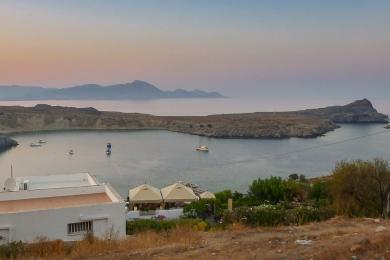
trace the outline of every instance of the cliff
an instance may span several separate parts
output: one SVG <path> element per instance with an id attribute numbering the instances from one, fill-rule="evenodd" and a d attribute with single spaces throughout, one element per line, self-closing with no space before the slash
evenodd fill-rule
<path id="1" fill-rule="evenodd" d="M 344 106 L 332 106 L 324 108 L 314 109 L 310 109 L 302 111 L 298 111 L 298 113 L 306 115 L 312 115 L 330 119 L 331 120 L 336 123 L 387 123 L 389 120 L 388 116 L 377 112 L 370 101 L 366 99 L 362 99 L 349 104 Z"/>
<path id="2" fill-rule="evenodd" d="M 387 117 L 376 112 L 369 101 L 358 101 L 351 104 L 343 106 L 292 112 L 262 112 L 239 114 L 230 114 L 203 116 L 156 116 L 144 114 L 111 112 L 104 112 L 91 108 L 73 108 L 43 105 L 38 105 L 34 107 L 0 107 L 0 133 L 12 133 L 19 132 L 61 130 L 126 130 L 159 129 L 205 136 L 225 138 L 276 138 L 299 137 L 314 137 L 322 135 L 336 128 L 338 122 L 349 122 L 353 123 L 368 122 L 387 122 Z"/>

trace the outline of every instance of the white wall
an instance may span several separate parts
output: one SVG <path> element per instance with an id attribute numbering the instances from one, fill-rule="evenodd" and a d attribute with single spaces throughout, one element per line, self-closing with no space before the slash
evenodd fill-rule
<path id="1" fill-rule="evenodd" d="M 89 220 L 93 221 L 94 234 L 99 237 L 103 237 L 112 230 L 118 235 L 118 238 L 125 237 L 126 233 L 125 224 L 125 202 L 109 203 L 81 207 L 54 209 L 27 212 L 23 212 L 4 214 L 0 214 L 0 230 L 9 229 L 9 237 L 10 241 L 15 241 L 32 242 L 39 237 L 45 237 L 51 240 L 56 239 L 60 239 L 66 241 L 72 241 L 82 239 L 84 235 L 68 235 L 67 227 L 69 223 L 75 223 Z"/>

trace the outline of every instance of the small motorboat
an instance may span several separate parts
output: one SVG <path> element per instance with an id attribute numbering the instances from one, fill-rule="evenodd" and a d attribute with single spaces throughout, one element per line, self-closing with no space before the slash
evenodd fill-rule
<path id="1" fill-rule="evenodd" d="M 73 155 L 74 153 L 75 152 L 71 149 L 70 151 L 69 149 L 69 155 Z"/>
<path id="2" fill-rule="evenodd" d="M 111 151 L 112 145 L 111 143 L 107 143 L 106 155 L 108 156 L 111 155 Z"/>
<path id="3" fill-rule="evenodd" d="M 42 140 L 42 139 L 37 142 L 40 144 L 44 144 L 48 142 L 46 140 Z"/>
<path id="4" fill-rule="evenodd" d="M 201 145 L 196 147 L 196 151 L 208 152 L 209 150 L 209 148 L 208 147 L 204 145 Z"/>
<path id="5" fill-rule="evenodd" d="M 31 142 L 30 147 L 40 147 L 43 146 L 39 143 L 32 143 Z"/>

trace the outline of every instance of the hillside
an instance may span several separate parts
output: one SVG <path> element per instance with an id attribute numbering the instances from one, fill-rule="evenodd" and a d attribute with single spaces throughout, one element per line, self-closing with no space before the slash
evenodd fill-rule
<path id="1" fill-rule="evenodd" d="M 332 106 L 324 108 L 316 109 L 310 109 L 302 111 L 298 111 L 298 113 L 306 115 L 312 115 L 321 117 L 328 118 L 336 123 L 386 123 L 388 120 L 388 116 L 380 113 L 375 109 L 370 101 L 366 99 L 362 99 L 354 102 L 350 104 L 343 106 Z"/>
<path id="2" fill-rule="evenodd" d="M 143 248 L 113 252 L 102 252 L 98 255 L 98 259 L 122 259 L 126 258 L 135 259 L 193 259 L 197 258 L 206 259 L 387 259 L 390 255 L 390 246 L 388 242 L 390 238 L 390 232 L 384 220 L 364 219 L 355 219 L 336 218 L 323 222 L 299 226 L 293 226 L 269 228 L 251 228 L 238 225 L 226 231 L 220 231 L 196 234 L 187 234 L 187 240 L 177 238 L 177 240 L 163 245 L 147 243 Z M 297 244 L 297 240 L 306 240 L 310 241 L 308 245 Z M 378 227 L 386 227 L 384 231 L 379 231 Z M 97 259 L 92 257 L 86 259 Z"/>
<path id="3" fill-rule="evenodd" d="M 390 246 L 388 242 L 390 238 L 389 227 L 385 220 L 364 218 L 350 219 L 337 217 L 326 221 L 297 226 L 263 227 L 252 228 L 238 224 L 228 227 L 224 230 L 217 230 L 204 232 L 184 227 L 169 231 L 157 233 L 148 231 L 129 236 L 122 240 L 99 240 L 88 238 L 74 244 L 66 244 L 61 241 L 48 242 L 44 239 L 35 244 L 27 245 L 23 247 L 20 243 L 13 246 L 15 255 L 12 259 L 99 259 L 103 260 L 116 259 L 241 259 L 338 259 L 388 259 L 390 255 Z M 298 242 L 307 242 L 304 245 Z"/>
<path id="4" fill-rule="evenodd" d="M 336 123 L 361 123 L 379 122 L 383 123 L 388 121 L 388 117 L 373 110 L 374 109 L 369 101 L 357 101 L 348 105 L 337 107 L 337 109 L 329 108 L 289 112 L 262 112 L 239 114 L 230 114 L 203 116 L 156 116 L 144 114 L 111 112 L 104 112 L 91 108 L 74 108 L 43 105 L 38 105 L 34 107 L 21 107 L 17 106 L 7 107 L 0 107 L 0 134 L 35 131 L 66 130 L 129 130 L 158 129 L 191 134 L 204 136 L 224 138 L 277 138 L 300 137 L 314 137 L 322 135 L 338 127 Z M 354 110 L 355 106 L 359 109 Z M 349 120 L 354 117 L 353 121 Z"/>
<path id="5" fill-rule="evenodd" d="M 46 100 L 44 99 L 58 100 L 127 100 L 125 99 L 134 100 L 155 99 L 170 98 L 222 98 L 223 96 L 216 92 L 207 92 L 199 90 L 187 91 L 188 90 L 179 89 L 172 91 L 164 91 L 151 84 L 144 81 L 135 80 L 131 83 L 110 85 L 111 86 L 103 86 L 95 84 L 89 84 L 59 89 L 55 88 L 32 87 L 10 86 L 0 86 L 0 100 Z"/>

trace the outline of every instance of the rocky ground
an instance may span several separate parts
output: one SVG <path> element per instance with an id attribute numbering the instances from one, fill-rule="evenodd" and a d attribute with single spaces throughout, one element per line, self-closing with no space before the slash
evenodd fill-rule
<path id="1" fill-rule="evenodd" d="M 345 106 L 340 106 L 300 111 L 286 112 L 262 112 L 239 114 L 227 114 L 204 116 L 156 116 L 144 114 L 109 112 L 102 112 L 92 108 L 76 108 L 58 107 L 46 105 L 38 105 L 34 107 L 0 107 L 0 133 L 11 133 L 35 131 L 68 130 L 78 130 L 82 129 L 93 130 L 125 130 L 160 129 L 197 135 L 224 138 L 265 138 L 314 137 L 322 135 L 336 128 L 336 124 L 345 122 L 352 123 L 383 123 L 388 121 L 388 117 L 377 112 L 368 100 L 360 100 Z"/>
<path id="2" fill-rule="evenodd" d="M 371 219 L 355 219 L 335 218 L 325 222 L 315 223 L 296 227 L 292 226 L 271 228 L 258 228 L 252 229 L 241 226 L 234 227 L 230 230 L 203 233 L 198 243 L 187 245 L 182 243 L 170 244 L 158 247 L 158 246 L 136 251 L 126 252 L 109 252 L 101 254 L 93 259 L 390 259 L 390 227 L 386 221 Z"/>

